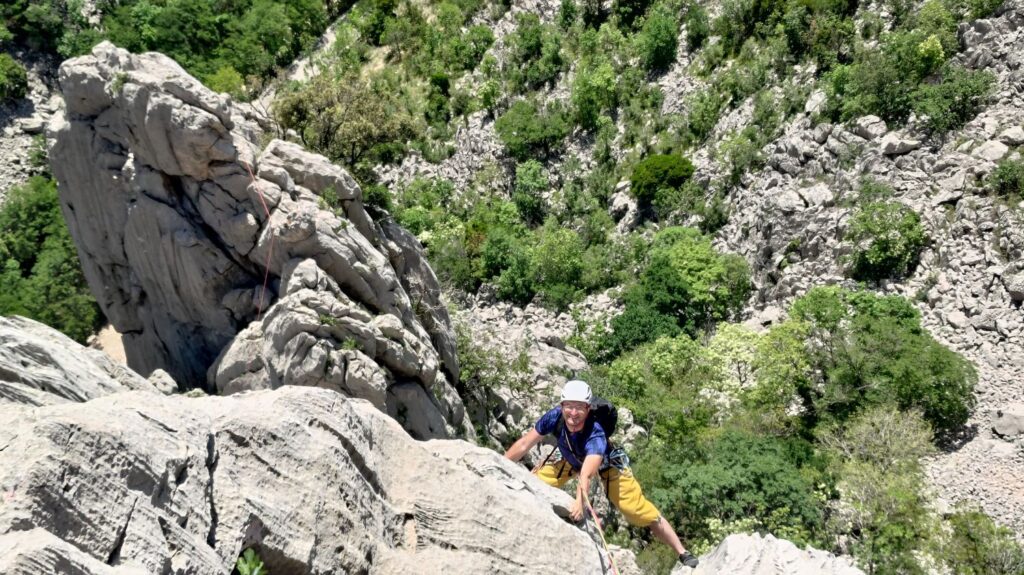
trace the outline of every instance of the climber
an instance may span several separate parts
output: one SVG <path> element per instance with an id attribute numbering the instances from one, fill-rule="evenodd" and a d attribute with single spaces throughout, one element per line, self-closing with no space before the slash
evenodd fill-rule
<path id="1" fill-rule="evenodd" d="M 592 414 L 591 403 L 594 398 L 588 384 L 580 380 L 570 380 L 562 389 L 560 404 L 544 414 L 527 434 L 515 442 L 505 453 L 505 457 L 516 463 L 548 434 L 557 433 L 557 443 L 562 459 L 556 463 L 545 463 L 536 473 L 545 483 L 559 488 L 573 477 L 578 475 L 575 501 L 569 513 L 574 521 L 580 521 L 584 514 L 584 494 L 589 493 L 590 479 L 597 474 L 605 485 L 606 494 L 610 502 L 621 511 L 630 525 L 649 528 L 654 536 L 674 550 L 684 566 L 696 568 L 699 560 L 685 549 L 671 525 L 644 496 L 640 486 L 633 476 L 624 450 L 612 447 L 600 422 Z"/>

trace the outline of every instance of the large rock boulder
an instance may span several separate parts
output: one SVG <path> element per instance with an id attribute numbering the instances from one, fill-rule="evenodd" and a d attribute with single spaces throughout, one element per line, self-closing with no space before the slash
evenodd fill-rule
<path id="1" fill-rule="evenodd" d="M 36 573 L 26 566 L 75 565 L 74 573 L 227 573 L 242 550 L 255 546 L 272 573 L 605 573 L 600 551 L 592 537 L 561 519 L 572 501 L 566 493 L 550 488 L 499 454 L 459 441 L 414 442 L 396 422 L 365 401 L 346 398 L 333 391 L 289 386 L 278 389 L 219 397 L 190 398 L 131 391 L 78 403 L 33 407 L 11 404 L 0 405 L 0 482 L 4 504 L 0 506 L 0 565 L 14 565 L 13 573 Z"/>
<path id="2" fill-rule="evenodd" d="M 0 317 L 0 403 L 14 403 L 30 405 L 45 405 L 68 402 L 79 402 L 122 391 L 135 390 L 156 391 L 158 387 L 110 358 L 101 351 L 86 348 L 54 329 L 30 319 L 16 317 Z M 161 391 L 174 391 L 172 386 L 163 386 Z"/>
<path id="3" fill-rule="evenodd" d="M 709 554 L 701 558 L 700 566 L 695 570 L 679 566 L 672 571 L 673 575 L 708 575 L 717 574 L 742 575 L 864 575 L 863 571 L 853 566 L 848 557 L 838 557 L 826 552 L 812 549 L 802 550 L 790 541 L 778 539 L 770 535 L 764 536 L 756 534 L 735 534 L 729 536 Z"/>
<path id="4" fill-rule="evenodd" d="M 62 207 L 92 291 L 114 327 L 122 334 L 129 366 L 144 375 L 163 368 L 185 387 L 214 387 L 228 391 L 290 383 L 329 387 L 371 400 L 377 407 L 410 414 L 418 436 L 439 438 L 464 427 L 463 408 L 450 383 L 459 376 L 455 342 L 436 278 L 422 257 L 420 244 L 397 225 L 376 223 L 363 208 L 361 189 L 346 171 L 290 142 L 273 141 L 261 149 L 259 128 L 243 108 L 202 86 L 170 59 L 159 54 L 134 55 L 103 42 L 90 55 L 65 61 L 60 70 L 60 83 L 67 105 L 66 115 L 49 124 L 50 156 L 59 187 Z M 224 348 L 248 325 L 253 324 L 230 351 Z M 330 286 L 328 293 L 312 294 L 309 285 Z"/>

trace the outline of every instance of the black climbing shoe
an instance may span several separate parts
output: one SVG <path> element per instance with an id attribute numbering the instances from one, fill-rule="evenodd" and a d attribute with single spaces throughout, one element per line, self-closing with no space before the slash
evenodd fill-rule
<path id="1" fill-rule="evenodd" d="M 698 558 L 690 553 L 691 552 L 687 551 L 679 556 L 679 561 L 683 566 L 694 568 L 698 567 L 699 563 Z"/>

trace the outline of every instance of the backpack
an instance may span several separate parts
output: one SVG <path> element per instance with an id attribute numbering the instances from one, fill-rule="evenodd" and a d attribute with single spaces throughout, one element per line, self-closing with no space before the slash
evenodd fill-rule
<path id="1" fill-rule="evenodd" d="M 592 399 L 591 406 L 591 410 L 588 418 L 592 418 L 600 423 L 605 432 L 606 436 L 610 440 L 616 429 L 618 418 L 617 408 L 609 400 L 596 396 Z"/>

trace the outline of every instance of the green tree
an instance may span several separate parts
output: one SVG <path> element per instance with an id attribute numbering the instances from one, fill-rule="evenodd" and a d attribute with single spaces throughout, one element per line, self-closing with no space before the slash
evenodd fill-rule
<path id="1" fill-rule="evenodd" d="M 963 357 L 935 341 L 921 325 L 918 310 L 903 298 L 896 296 L 878 296 L 868 292 L 843 290 L 836 287 L 818 287 L 793 303 L 790 312 L 791 318 L 807 324 L 809 336 L 806 343 L 810 367 L 814 375 L 802 395 L 807 428 L 812 430 L 820 420 L 845 421 L 868 407 L 892 404 L 903 410 L 919 409 L 938 435 L 950 434 L 965 423 L 974 405 L 973 389 L 977 379 L 976 370 Z"/>
<path id="2" fill-rule="evenodd" d="M 675 60 L 676 51 L 678 44 L 678 22 L 674 14 L 666 6 L 660 5 L 651 11 L 645 21 L 641 32 L 638 37 L 640 52 L 645 68 L 651 71 L 666 70 Z"/>
<path id="3" fill-rule="evenodd" d="M 26 95 L 28 86 L 27 78 L 27 74 L 24 68 L 8 54 L 4 53 L 0 53 L 0 103 L 7 103 L 22 98 Z"/>
<path id="4" fill-rule="evenodd" d="M 1024 549 L 1016 540 L 1012 531 L 997 524 L 975 505 L 960 504 L 947 521 L 951 531 L 943 547 L 943 556 L 949 568 L 960 575 L 1017 575 L 1024 572 Z"/>
<path id="5" fill-rule="evenodd" d="M 75 249 L 60 210 L 55 182 L 41 176 L 34 176 L 25 185 L 13 187 L 0 210 L 0 294 L 0 315 L 24 315 L 50 325 L 82 343 L 98 328 L 101 318 L 97 304 L 89 292 Z"/>
<path id="6" fill-rule="evenodd" d="M 516 205 L 523 220 L 530 225 L 537 225 L 543 221 L 546 211 L 544 197 L 549 188 L 548 174 L 541 164 L 535 160 L 528 160 L 516 166 L 516 177 L 512 200 Z"/>
<path id="7" fill-rule="evenodd" d="M 405 142 L 417 136 L 422 128 L 395 93 L 386 86 L 379 86 L 354 78 L 338 81 L 321 74 L 297 90 L 281 95 L 274 104 L 273 114 L 283 128 L 297 130 L 306 145 L 334 160 L 353 166 L 363 160 L 375 161 L 383 158 L 388 146 L 404 147 Z"/>
<path id="8" fill-rule="evenodd" d="M 855 249 L 851 255 L 850 276 L 859 280 L 877 280 L 903 277 L 914 269 L 927 242 L 927 238 L 919 214 L 897 202 L 873 202 L 862 206 L 852 218 L 844 239 L 853 243 Z"/>
<path id="9" fill-rule="evenodd" d="M 507 112 L 496 120 L 495 129 L 510 155 L 520 161 L 533 157 L 547 156 L 558 142 L 564 139 L 570 130 L 564 114 L 556 105 L 540 112 L 533 103 L 521 100 L 514 103 Z"/>

